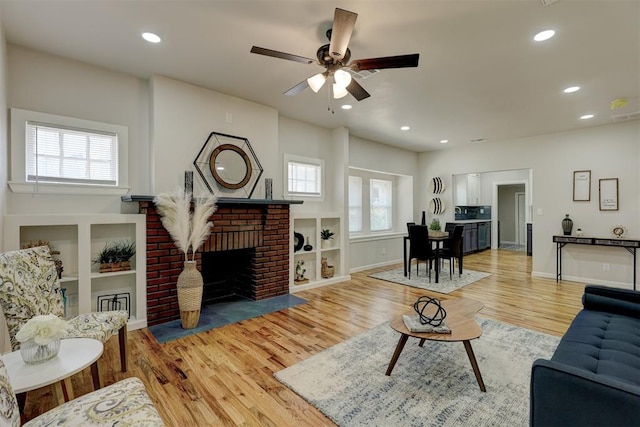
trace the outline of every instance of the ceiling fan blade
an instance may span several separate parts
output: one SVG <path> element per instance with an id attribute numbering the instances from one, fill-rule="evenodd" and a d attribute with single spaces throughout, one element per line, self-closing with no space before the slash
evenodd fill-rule
<path id="1" fill-rule="evenodd" d="M 403 55 L 386 57 L 353 60 L 348 67 L 357 72 L 358 71 L 374 69 L 402 68 L 409 67 L 418 67 L 419 54 L 411 54 L 407 55 Z"/>
<path id="2" fill-rule="evenodd" d="M 283 94 L 288 96 L 292 96 L 296 95 L 304 90 L 309 87 L 306 79 L 304 80 L 293 87 L 284 92 Z"/>
<path id="3" fill-rule="evenodd" d="M 329 53 L 331 57 L 337 60 L 342 60 L 346 51 L 355 25 L 356 19 L 358 15 L 356 13 L 337 8 L 336 7 L 331 32 L 330 46 Z"/>
<path id="4" fill-rule="evenodd" d="M 360 84 L 355 81 L 355 79 L 352 79 L 350 83 L 346 88 L 347 91 L 358 101 L 360 101 L 369 97 L 370 97 L 370 95 Z"/>
<path id="5" fill-rule="evenodd" d="M 250 52 L 253 53 L 273 57 L 308 64 L 319 64 L 316 60 L 300 56 L 282 52 L 264 48 L 253 46 Z"/>

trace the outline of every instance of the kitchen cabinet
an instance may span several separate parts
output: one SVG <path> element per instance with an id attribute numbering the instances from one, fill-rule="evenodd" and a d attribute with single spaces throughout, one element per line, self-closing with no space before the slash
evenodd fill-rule
<path id="1" fill-rule="evenodd" d="M 477 174 L 469 174 L 457 175 L 454 177 L 455 181 L 454 188 L 454 202 L 456 206 L 461 206 L 470 205 L 472 206 L 480 204 L 481 194 L 481 175 L 476 173 Z"/>
<path id="2" fill-rule="evenodd" d="M 463 250 L 464 254 L 471 253 L 491 248 L 491 221 L 480 221 L 476 222 L 454 223 L 447 223 L 444 231 L 452 231 L 456 224 L 464 225 L 463 240 Z"/>
<path id="3" fill-rule="evenodd" d="M 478 239 L 477 237 L 478 227 L 477 223 L 466 223 L 464 231 L 464 254 L 478 251 Z"/>

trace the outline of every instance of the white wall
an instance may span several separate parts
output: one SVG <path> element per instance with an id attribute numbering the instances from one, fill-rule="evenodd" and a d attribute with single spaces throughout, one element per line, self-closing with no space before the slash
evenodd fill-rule
<path id="1" fill-rule="evenodd" d="M 264 198 L 264 177 L 274 177 L 274 198 L 281 196 L 281 176 L 277 171 L 278 113 L 275 109 L 162 76 L 154 76 L 152 80 L 152 124 L 152 155 L 153 174 L 150 194 L 171 191 L 184 184 L 184 170 L 194 170 L 193 162 L 208 138 L 211 132 L 223 133 L 248 139 L 264 171 L 256 186 L 253 198 Z M 197 175 L 194 179 L 194 193 L 207 190 Z"/>
<path id="2" fill-rule="evenodd" d="M 574 228 L 581 227 L 588 236 L 610 236 L 610 228 L 618 223 L 628 227 L 630 237 L 640 238 L 640 179 L 638 171 L 640 164 L 640 121 L 624 123 L 582 130 L 495 143 L 488 143 L 469 145 L 460 148 L 420 154 L 418 182 L 423 182 L 433 176 L 449 176 L 453 174 L 532 168 L 533 254 L 533 275 L 555 278 L 555 245 L 552 241 L 552 235 L 562 233 L 561 221 L 566 213 L 570 214 L 574 221 Z M 627 251 L 617 248 L 581 247 L 569 245 L 564 250 L 563 279 L 630 287 L 633 269 L 631 256 Z M 613 212 L 600 212 L 598 202 L 598 178 L 619 177 L 620 210 Z M 572 202 L 572 180 L 574 170 L 592 170 L 591 197 L 591 202 Z M 419 195 L 418 200 L 426 200 L 428 195 L 426 189 Z M 602 271 L 602 263 L 610 263 L 610 271 Z"/>
<path id="3" fill-rule="evenodd" d="M 149 112 L 148 101 L 149 95 L 147 81 L 127 75 L 27 49 L 19 46 L 8 45 L 8 108 L 17 108 L 127 126 L 129 131 L 129 182 L 132 194 L 145 194 L 149 192 L 148 122 Z M 119 196 L 66 196 L 39 194 L 19 194 L 8 192 L 7 197 L 7 214 L 30 213 L 120 213 L 123 205 Z"/>
<path id="4" fill-rule="evenodd" d="M 356 137 L 351 135 L 349 142 L 349 166 L 361 169 L 399 175 L 397 180 L 401 182 L 400 188 L 409 190 L 401 191 L 398 195 L 399 206 L 395 213 L 400 217 L 393 222 L 400 225 L 412 221 L 419 221 L 421 208 L 415 202 L 417 192 L 420 185 L 414 178 L 418 173 L 418 155 L 413 152 Z M 349 250 L 349 265 L 352 272 L 375 266 L 379 266 L 398 262 L 403 259 L 402 244 L 406 230 L 402 228 L 390 235 L 367 236 L 350 239 Z M 348 204 L 347 199 L 344 204 Z"/>
<path id="5" fill-rule="evenodd" d="M 278 164 L 282 165 L 279 171 L 281 179 L 278 184 L 278 194 L 282 195 L 286 184 L 283 179 L 284 173 L 284 155 L 287 154 L 316 159 L 324 160 L 325 174 L 325 196 L 323 201 L 316 201 L 310 198 L 304 199 L 304 204 L 292 206 L 293 211 L 298 213 L 319 211 L 334 212 L 342 212 L 342 200 L 335 197 L 335 192 L 338 181 L 342 182 L 341 166 L 344 160 L 343 156 L 333 142 L 332 131 L 282 116 L 279 117 L 279 127 Z"/>
<path id="6" fill-rule="evenodd" d="M 3 251 L 4 231 L 4 216 L 7 212 L 7 174 L 9 161 L 8 156 L 8 144 L 7 140 L 8 136 L 7 97 L 6 99 L 7 87 L 6 45 L 2 20 L 0 18 L 0 166 L 0 251 Z M 2 13 L 2 6 L 0 3 L 0 17 Z"/>

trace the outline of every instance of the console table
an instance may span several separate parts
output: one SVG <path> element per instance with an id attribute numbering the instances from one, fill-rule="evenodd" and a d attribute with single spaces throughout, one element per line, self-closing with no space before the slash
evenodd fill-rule
<path id="1" fill-rule="evenodd" d="M 636 252 L 640 245 L 640 240 L 633 239 L 629 239 L 586 237 L 579 237 L 560 235 L 554 235 L 553 240 L 556 244 L 556 282 L 561 281 L 562 271 L 562 248 L 568 244 L 588 245 L 597 246 L 619 247 L 623 248 L 633 255 L 633 289 L 636 290 Z"/>

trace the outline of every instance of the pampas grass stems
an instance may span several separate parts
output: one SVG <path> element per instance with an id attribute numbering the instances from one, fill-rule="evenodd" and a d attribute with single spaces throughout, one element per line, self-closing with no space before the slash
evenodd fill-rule
<path id="1" fill-rule="evenodd" d="M 192 260 L 195 260 L 195 252 L 209 235 L 214 223 L 208 221 L 209 216 L 216 210 L 217 197 L 211 195 L 195 198 L 193 214 L 190 209 L 192 197 L 191 193 L 187 193 L 179 187 L 174 194 L 164 193 L 159 194 L 153 199 L 157 210 L 161 216 L 161 222 L 174 241 L 176 247 L 183 252 L 187 261 L 190 247 L 192 252 Z"/>
<path id="2" fill-rule="evenodd" d="M 192 252 L 192 260 L 195 260 L 195 253 L 209 235 L 214 223 L 207 220 L 216 209 L 217 197 L 209 194 L 206 196 L 195 198 L 194 211 L 192 216 L 191 231 L 189 242 Z"/>

